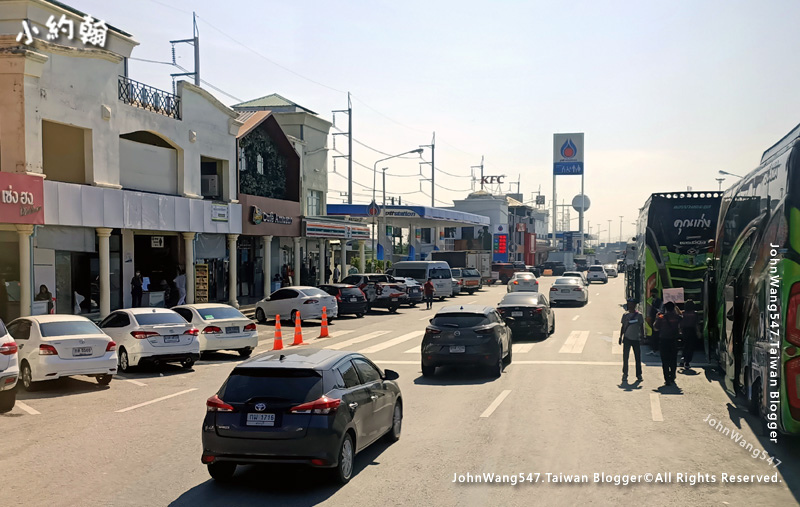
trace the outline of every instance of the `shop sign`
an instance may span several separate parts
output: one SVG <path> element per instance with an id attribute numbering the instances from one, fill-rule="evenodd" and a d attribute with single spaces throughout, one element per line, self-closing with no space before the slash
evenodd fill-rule
<path id="1" fill-rule="evenodd" d="M 23 174 L 7 173 L 0 173 L 0 223 L 31 224 L 44 225 L 44 214 L 43 207 L 44 195 L 42 178 Z"/>
<path id="2" fill-rule="evenodd" d="M 412 210 L 387 209 L 383 214 L 387 217 L 406 217 L 410 218 L 419 217 L 419 214 Z"/>
<path id="3" fill-rule="evenodd" d="M 254 225 L 258 225 L 262 223 L 268 223 L 286 225 L 292 225 L 293 221 L 292 217 L 278 215 L 274 213 L 263 212 L 258 206 L 251 206 L 251 211 L 250 215 L 251 221 Z"/>
<path id="4" fill-rule="evenodd" d="M 225 204 L 212 204 L 211 209 L 211 220 L 215 222 L 228 222 L 228 215 L 229 207 Z"/>
<path id="5" fill-rule="evenodd" d="M 162 236 L 151 236 L 151 248 L 164 248 L 164 237 Z"/>
<path id="6" fill-rule="evenodd" d="M 195 303 L 203 303 L 208 302 L 209 286 L 209 271 L 208 264 L 195 264 Z"/>

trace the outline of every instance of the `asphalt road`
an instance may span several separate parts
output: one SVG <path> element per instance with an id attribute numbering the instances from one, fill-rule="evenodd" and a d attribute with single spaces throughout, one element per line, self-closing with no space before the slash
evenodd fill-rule
<path id="1" fill-rule="evenodd" d="M 621 349 L 616 344 L 624 294 L 621 277 L 605 285 L 591 285 L 590 303 L 584 308 L 556 308 L 556 334 L 542 341 L 517 341 L 513 361 L 498 380 L 470 368 L 441 368 L 435 379 L 421 377 L 418 348 L 431 311 L 403 308 L 394 316 L 381 309 L 362 319 L 340 318 L 331 325 L 332 337 L 318 340 L 319 324 L 304 325 L 304 337 L 311 345 L 362 351 L 380 366 L 398 371 L 406 405 L 402 439 L 393 445 L 379 442 L 356 457 L 355 477 L 344 488 L 334 484 L 320 471 L 298 466 L 240 467 L 232 485 L 214 484 L 200 461 L 200 431 L 207 398 L 215 392 L 240 357 L 222 353 L 197 363 L 192 372 L 169 366 L 120 375 L 105 389 L 86 377 L 56 381 L 33 393 L 20 393 L 14 411 L 0 417 L 0 469 L 6 472 L 0 490 L 0 505 L 94 506 L 311 505 L 574 505 L 578 504 L 659 505 L 797 505 L 800 491 L 800 447 L 796 441 L 783 436 L 777 446 L 760 437 L 760 424 L 723 391 L 718 373 L 700 363 L 690 372 L 679 371 L 676 387 L 664 388 L 658 358 L 646 355 L 643 384 L 621 384 Z M 522 475 L 532 483 L 454 483 L 454 475 Z M 506 288 L 498 286 L 455 298 L 455 303 L 497 304 Z M 778 484 L 721 483 L 722 474 L 776 474 Z M 649 475 L 665 477 L 665 482 L 614 484 L 615 475 Z M 740 446 L 742 440 L 783 461 L 776 469 Z M 260 325 L 261 352 L 272 348 L 272 326 Z M 708 477 L 715 476 L 717 483 L 679 483 L 679 474 Z M 561 475 L 587 475 L 588 483 L 555 482 Z M 608 474 L 613 482 L 596 483 L 595 474 Z M 719 421 L 727 434 L 709 425 L 706 418 Z M 284 326 L 285 344 L 291 343 L 292 328 Z M 730 430 L 742 435 L 738 443 L 730 438 Z M 542 290 L 547 290 L 552 279 L 542 278 Z"/>

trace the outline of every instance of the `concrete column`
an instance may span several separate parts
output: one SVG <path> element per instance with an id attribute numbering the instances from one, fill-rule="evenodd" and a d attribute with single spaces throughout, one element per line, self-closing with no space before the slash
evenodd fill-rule
<path id="1" fill-rule="evenodd" d="M 347 243 L 346 239 L 340 239 L 340 245 L 341 249 L 340 252 L 340 280 L 347 276 Z"/>
<path id="2" fill-rule="evenodd" d="M 324 239 L 319 239 L 318 241 L 319 249 L 318 272 L 320 283 L 329 283 L 325 276 L 326 240 Z"/>
<path id="3" fill-rule="evenodd" d="M 110 238 L 112 232 L 112 228 L 97 228 L 96 233 L 98 238 L 99 256 L 99 296 L 100 315 L 103 319 L 110 314 Z"/>
<path id="4" fill-rule="evenodd" d="M 300 237 L 293 238 L 294 248 L 294 276 L 292 280 L 292 285 L 300 285 L 299 277 L 300 279 L 301 267 L 300 242 Z"/>
<path id="5" fill-rule="evenodd" d="M 359 248 L 360 273 L 365 273 L 365 264 L 366 260 L 365 249 L 365 240 L 358 240 Z"/>
<path id="6" fill-rule="evenodd" d="M 264 252 L 263 262 L 264 282 L 264 296 L 266 297 L 271 294 L 271 286 L 272 282 L 271 269 L 272 258 L 271 253 L 271 246 L 273 238 L 272 235 L 262 237 Z"/>
<path id="7" fill-rule="evenodd" d="M 194 254 L 194 246 L 195 232 L 184 232 L 182 234 L 184 241 L 184 246 L 185 256 L 184 260 L 186 280 L 186 296 L 185 300 L 186 304 L 190 304 L 194 303 L 195 291 L 195 277 Z"/>
<path id="8" fill-rule="evenodd" d="M 227 234 L 229 258 L 229 304 L 235 308 L 239 308 L 238 299 L 238 268 L 237 245 L 238 234 Z"/>
<path id="9" fill-rule="evenodd" d="M 31 272 L 32 268 L 31 263 L 31 249 L 30 238 L 33 232 L 33 225 L 17 225 L 16 227 L 19 237 L 20 290 L 20 316 L 31 316 L 31 299 L 32 291 Z"/>

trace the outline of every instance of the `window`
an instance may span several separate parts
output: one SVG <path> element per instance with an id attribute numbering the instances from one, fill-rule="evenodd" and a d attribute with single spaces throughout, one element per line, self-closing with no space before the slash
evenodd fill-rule
<path id="1" fill-rule="evenodd" d="M 353 361 L 357 367 L 359 375 L 364 383 L 365 384 L 381 380 L 381 375 L 379 371 L 377 371 L 375 367 L 366 361 L 362 359 L 354 359 Z"/>
<path id="2" fill-rule="evenodd" d="M 270 296 L 270 300 L 273 301 L 288 299 L 296 298 L 298 294 L 296 291 L 288 289 L 282 289 L 277 291 Z"/>
<path id="3" fill-rule="evenodd" d="M 218 307 L 198 308 L 197 310 L 201 317 L 203 319 L 207 321 L 225 319 L 247 319 L 241 312 L 230 306 L 216 306 Z M 192 320 L 192 315 L 190 310 L 186 309 L 175 310 L 189 322 Z"/>
<path id="4" fill-rule="evenodd" d="M 260 174 L 264 174 L 264 163 L 263 158 L 259 153 L 257 156 L 257 173 Z"/>
<path id="5" fill-rule="evenodd" d="M 248 403 L 260 398 L 279 398 L 290 403 L 301 403 L 315 400 L 323 395 L 321 372 L 310 369 L 258 368 L 235 368 L 218 395 L 228 403 Z"/>
<path id="6" fill-rule="evenodd" d="M 70 336 L 77 335 L 92 335 L 103 334 L 101 330 L 93 323 L 88 321 L 68 321 L 43 323 L 39 324 L 41 335 L 43 337 Z"/>
<path id="7" fill-rule="evenodd" d="M 244 149 L 240 147 L 239 150 L 239 162 L 240 172 L 245 172 L 247 171 L 247 167 L 245 153 Z"/>
<path id="8" fill-rule="evenodd" d="M 428 277 L 432 279 L 449 279 L 453 277 L 449 269 L 439 268 L 431 268 L 428 273 Z"/>
<path id="9" fill-rule="evenodd" d="M 317 216 L 322 214 L 321 210 L 322 200 L 320 191 L 313 190 L 309 190 L 307 194 L 307 205 L 306 216 Z"/>
<path id="10" fill-rule="evenodd" d="M 431 238 L 432 237 L 430 228 L 423 228 L 422 230 L 421 228 L 421 233 L 420 242 L 429 244 L 432 243 Z"/>
<path id="11" fill-rule="evenodd" d="M 404 278 L 412 278 L 418 280 L 425 279 L 426 275 L 426 271 L 424 268 L 420 269 L 412 268 L 398 268 L 394 270 L 394 276 Z"/>
<path id="12" fill-rule="evenodd" d="M 329 294 L 322 290 L 317 288 L 309 288 L 307 289 L 303 289 L 302 293 L 306 296 L 313 296 L 311 297 L 318 296 L 328 296 Z"/>
<path id="13" fill-rule="evenodd" d="M 31 322 L 28 320 L 18 320 L 20 321 L 12 322 L 8 327 L 9 332 L 15 340 L 27 340 L 30 338 L 30 334 Z"/>
<path id="14" fill-rule="evenodd" d="M 432 320 L 432 325 L 439 327 L 468 328 L 490 323 L 490 321 L 485 314 L 459 313 L 452 313 L 450 314 L 440 314 L 435 316 Z"/>
<path id="15" fill-rule="evenodd" d="M 346 388 L 350 388 L 358 386 L 360 382 L 358 375 L 354 366 L 352 362 L 348 360 L 347 362 L 342 364 L 337 367 L 337 370 L 341 375 L 344 381 Z"/>
<path id="16" fill-rule="evenodd" d="M 100 328 L 119 328 L 126 327 L 130 324 L 130 320 L 126 313 L 118 312 L 120 313 L 113 313 L 107 317 L 102 323 L 101 321 Z"/>
<path id="17" fill-rule="evenodd" d="M 193 318 L 192 312 L 189 310 L 184 308 L 181 308 L 177 309 L 172 309 L 188 322 L 192 322 Z"/>
<path id="18" fill-rule="evenodd" d="M 171 311 L 167 312 L 160 312 L 136 314 L 135 318 L 139 325 L 181 324 L 186 324 L 186 321 L 179 315 L 174 312 Z"/>

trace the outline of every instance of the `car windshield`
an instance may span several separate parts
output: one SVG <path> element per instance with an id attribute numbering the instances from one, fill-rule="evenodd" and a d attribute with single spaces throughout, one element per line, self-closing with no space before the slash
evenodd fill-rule
<path id="1" fill-rule="evenodd" d="M 310 369 L 258 368 L 239 368 L 235 368 L 219 392 L 219 397 L 228 403 L 244 403 L 261 399 L 279 400 L 295 403 L 301 403 L 316 400 L 322 396 L 322 377 L 320 372 Z"/>
<path id="2" fill-rule="evenodd" d="M 462 272 L 462 276 L 471 277 L 479 277 L 481 276 L 477 269 L 464 269 Z"/>
<path id="3" fill-rule="evenodd" d="M 326 296 L 330 295 L 328 294 L 324 291 L 318 288 L 312 288 L 306 288 L 301 290 L 300 293 L 301 292 L 307 296 L 315 297 L 316 296 Z"/>
<path id="4" fill-rule="evenodd" d="M 451 268 L 451 272 L 453 277 L 461 277 L 462 275 L 462 270 L 458 268 Z"/>
<path id="5" fill-rule="evenodd" d="M 423 268 L 405 268 L 401 267 L 395 269 L 395 273 L 394 276 L 399 277 L 407 277 L 415 279 L 422 279 L 426 278 L 426 270 Z"/>
<path id="6" fill-rule="evenodd" d="M 204 320 L 211 320 L 234 319 L 239 318 L 244 319 L 246 318 L 241 312 L 234 308 L 227 306 L 218 306 L 214 307 L 197 308 L 197 311 Z"/>
<path id="7" fill-rule="evenodd" d="M 184 319 L 178 314 L 174 312 L 170 311 L 166 312 L 142 313 L 134 315 L 135 319 L 139 325 L 158 325 L 181 324 L 186 324 L 186 320 Z"/>
<path id="8" fill-rule="evenodd" d="M 452 278 L 452 275 L 450 269 L 438 268 L 434 268 L 429 270 L 429 277 L 433 279 L 445 279 Z"/>
<path id="9" fill-rule="evenodd" d="M 500 305 L 536 305 L 540 304 L 538 298 L 538 294 L 524 293 L 511 293 L 504 296 L 500 302 Z"/>
<path id="10" fill-rule="evenodd" d="M 445 313 L 436 315 L 432 320 L 431 324 L 438 327 L 445 327 L 466 328 L 473 327 L 490 323 L 486 315 L 482 314 L 466 313 Z"/>
<path id="11" fill-rule="evenodd" d="M 554 285 L 576 285 L 580 282 L 579 281 L 573 277 L 569 277 L 565 278 L 559 278 L 555 280 Z"/>
<path id="12" fill-rule="evenodd" d="M 43 337 L 67 336 L 74 335 L 105 335 L 95 324 L 90 321 L 62 321 L 60 322 L 39 323 L 41 335 Z"/>
<path id="13" fill-rule="evenodd" d="M 591 266 L 590 268 L 589 266 L 589 271 L 598 272 L 598 271 L 602 271 L 605 269 L 601 266 Z"/>

